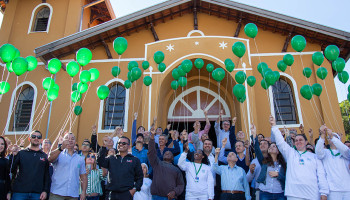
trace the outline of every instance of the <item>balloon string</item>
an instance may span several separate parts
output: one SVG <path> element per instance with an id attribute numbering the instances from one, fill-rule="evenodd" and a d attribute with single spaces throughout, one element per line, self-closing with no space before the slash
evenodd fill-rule
<path id="1" fill-rule="evenodd" d="M 159 103 L 158 101 L 158 97 L 159 91 L 157 91 L 157 88 L 155 88 L 156 92 L 156 103 L 157 105 L 155 109 L 155 116 L 158 117 L 158 113 L 157 115 Z M 159 87 L 159 83 L 158 85 L 159 81 L 159 77 L 157 74 L 156 84 L 158 88 Z"/>
<path id="2" fill-rule="evenodd" d="M 221 99 L 220 92 L 220 82 L 218 82 L 218 94 L 219 100 L 218 98 L 219 108 L 219 112 L 221 112 L 221 106 L 220 97 Z M 226 114 L 226 113 L 225 112 L 225 114 Z"/>
<path id="3" fill-rule="evenodd" d="M 336 121 L 335 114 L 332 107 L 330 102 L 331 102 L 329 97 L 326 85 L 324 79 L 323 81 L 324 85 L 328 100 L 329 105 L 331 109 L 333 117 L 334 122 L 335 121 L 337 129 L 337 130 L 340 134 L 340 130 L 339 127 L 340 127 L 337 120 Z"/>
<path id="4" fill-rule="evenodd" d="M 234 108 L 234 112 L 235 116 L 237 115 L 236 111 L 236 107 L 235 104 L 236 104 L 234 100 L 234 94 L 233 96 L 233 103 L 234 107 L 232 108 Z M 232 91 L 233 88 L 233 78 L 230 79 L 230 85 Z"/>
<path id="5" fill-rule="evenodd" d="M 8 121 L 7 122 L 4 128 L 2 135 L 6 134 L 5 133 L 6 127 L 7 125 L 10 121 L 12 117 L 12 115 L 16 107 L 18 98 L 21 93 L 21 90 L 18 95 L 16 94 L 18 90 L 19 89 L 16 89 L 18 85 L 18 75 L 16 79 L 15 90 L 17 90 L 13 92 L 15 92 L 14 96 L 15 95 L 14 103 L 12 108 L 9 114 L 10 114 L 9 117 L 10 115 L 10 120 Z M 15 126 L 15 119 L 13 122 L 13 126 Z M 9 77 L 9 73 L 6 80 L 6 83 Z M 15 133 L 16 135 L 16 131 L 15 129 Z"/>
<path id="6" fill-rule="evenodd" d="M 91 85 L 91 82 L 89 82 L 88 88 L 85 94 L 84 93 L 84 97 L 82 101 L 81 106 L 82 106 L 86 98 Z M 73 123 L 71 127 L 72 127 L 73 126 L 74 127 L 77 117 L 77 115 L 75 115 L 74 118 Z M 71 129 L 70 127 L 70 132 L 71 130 Z M 74 111 L 74 108 L 73 109 Z"/>
<path id="7" fill-rule="evenodd" d="M 226 76 L 226 89 L 228 85 L 228 82 L 229 76 Z M 228 95 L 225 95 L 225 99 L 224 102 L 226 102 L 226 96 Z M 232 74 L 230 73 L 229 73 L 230 75 Z"/>
<path id="8" fill-rule="evenodd" d="M 61 120 L 58 124 L 58 126 L 54 129 L 55 130 L 51 132 L 53 133 L 56 133 L 57 129 L 62 126 L 65 119 L 66 118 L 61 118 Z M 66 110 L 65 114 L 62 116 L 67 116 L 68 112 L 70 111 L 70 107 L 69 106 Z M 48 136 L 48 139 L 51 141 L 52 136 L 54 136 L 54 134 L 52 134 Z M 96 121 L 95 125 L 97 123 L 97 119 Z M 59 135 L 58 133 L 57 135 Z"/>
<path id="9" fill-rule="evenodd" d="M 156 116 L 158 116 L 159 106 L 160 91 L 160 86 L 158 85 L 158 81 L 159 77 L 161 80 L 162 78 L 163 73 L 161 72 L 160 78 L 158 75 L 157 78 L 157 86 L 158 88 L 157 99 L 156 103 L 157 102 L 156 112 Z"/>
<path id="10" fill-rule="evenodd" d="M 73 84 L 73 77 L 71 77 L 71 84 L 70 97 L 71 95 L 73 91 L 72 92 L 73 88 L 72 90 Z M 71 108 L 72 101 L 69 101 L 70 105 Z M 78 92 L 78 87 L 77 90 Z M 77 84 L 77 86 L 78 86 L 78 85 Z M 70 119 L 70 116 L 69 117 Z"/>
<path id="11" fill-rule="evenodd" d="M 142 121 L 141 125 L 145 124 L 143 122 L 143 121 L 146 111 L 145 109 L 147 108 L 145 108 L 146 104 L 145 102 L 141 103 L 143 104 L 142 108 L 143 106 L 142 114 L 142 118 L 141 123 Z M 147 85 L 146 90 L 145 98 L 146 97 L 147 98 L 148 89 L 149 89 Z M 150 101 L 149 104 L 151 103 Z"/>
<path id="12" fill-rule="evenodd" d="M 6 67 L 5 66 L 7 65 L 3 66 L 3 70 L 1 80 L 2 83 L 3 79 L 5 73 L 5 69 Z"/>
<path id="13" fill-rule="evenodd" d="M 137 85 L 137 80 L 135 80 L 135 87 L 133 89 L 134 92 L 133 97 L 133 107 L 132 116 L 134 114 L 134 110 L 136 99 L 135 101 L 135 96 Z"/>
<path id="14" fill-rule="evenodd" d="M 113 120 L 115 105 L 116 100 L 118 96 L 118 91 L 119 85 L 118 87 L 118 83 L 116 80 L 116 84 L 115 87 L 116 87 L 114 95 L 113 105 L 112 114 L 109 127 L 108 130 L 111 130 L 111 128 Z M 105 107 L 108 107 L 108 112 L 109 110 L 110 98 L 108 98 L 104 103 Z M 113 93 L 111 96 L 112 98 Z M 117 77 L 118 79 L 118 76 Z M 108 114 L 109 116 L 109 113 Z"/>
<path id="15" fill-rule="evenodd" d="M 245 129 L 245 133 L 248 134 L 247 130 L 247 126 L 245 117 L 244 106 L 244 102 L 242 103 L 240 103 L 240 107 L 242 115 L 243 115 L 243 121 Z"/>
<path id="16" fill-rule="evenodd" d="M 187 133 L 189 131 L 188 127 L 188 123 L 190 112 L 189 114 L 190 110 L 187 109 L 188 111 L 185 116 L 186 116 L 185 122 L 188 122 L 186 123 L 186 127 Z M 186 101 L 185 102 L 189 105 L 188 100 L 188 93 L 186 96 Z M 187 83 L 185 87 L 185 93 L 187 90 Z M 188 77 L 187 74 L 186 72 L 186 74 L 186 81 Z M 185 100 L 185 98 L 183 99 Z"/>
<path id="17" fill-rule="evenodd" d="M 209 76 L 209 85 L 208 83 L 207 93 L 206 102 L 205 106 L 203 110 L 206 110 L 207 106 L 209 93 L 210 83 L 210 72 L 208 76 Z"/>
<path id="18" fill-rule="evenodd" d="M 141 98 L 139 98 L 139 101 L 137 111 L 139 113 L 140 106 L 141 102 Z M 141 82 L 142 87 L 141 88 L 141 93 L 140 97 L 142 97 L 143 93 L 143 86 Z M 144 78 L 144 76 L 142 73 L 142 78 Z"/>
<path id="19" fill-rule="evenodd" d="M 253 105 L 254 107 L 253 103 L 255 99 L 254 94 L 252 90 L 252 87 L 249 87 L 251 95 L 252 95 L 252 101 L 251 102 L 252 106 L 249 105 L 251 109 L 250 116 L 251 116 L 252 124 L 254 124 L 254 121 L 253 112 L 254 114 L 253 109 Z"/>
<path id="20" fill-rule="evenodd" d="M 172 126 L 171 124 L 173 130 L 174 128 L 175 118 L 174 114 L 175 108 L 175 106 L 172 112 L 172 119 L 173 117 L 172 122 Z M 175 101 L 176 97 L 176 90 L 174 90 L 174 94 L 173 103 Z"/>

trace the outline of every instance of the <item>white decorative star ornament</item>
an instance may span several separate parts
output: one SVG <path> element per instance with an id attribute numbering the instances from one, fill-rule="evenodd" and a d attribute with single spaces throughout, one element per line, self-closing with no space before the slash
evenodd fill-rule
<path id="1" fill-rule="evenodd" d="M 219 48 L 225 49 L 226 47 L 227 49 L 227 43 L 225 43 L 224 41 L 221 43 L 219 43 Z"/>
<path id="2" fill-rule="evenodd" d="M 195 45 L 199 45 L 199 42 L 197 41 L 196 40 Z"/>
<path id="3" fill-rule="evenodd" d="M 170 53 L 173 49 L 174 51 L 174 45 L 170 44 L 167 46 L 166 47 L 166 51 L 167 49 Z"/>

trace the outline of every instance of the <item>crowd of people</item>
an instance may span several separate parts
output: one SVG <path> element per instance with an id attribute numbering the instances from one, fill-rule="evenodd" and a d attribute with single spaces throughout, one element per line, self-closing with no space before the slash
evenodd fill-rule
<path id="1" fill-rule="evenodd" d="M 134 116 L 131 139 L 125 136 L 122 127 L 116 127 L 112 135 L 103 136 L 103 144 L 99 144 L 95 124 L 92 128 L 91 138 L 78 145 L 74 133 L 66 132 L 58 136 L 53 143 L 47 139 L 43 139 L 40 131 L 36 130 L 29 135 L 30 145 L 25 148 L 12 143 L 8 138 L 0 137 L 0 200 L 46 200 L 86 200 L 171 200 L 175 199 L 198 200 L 248 200 L 252 199 L 261 200 L 350 200 L 350 141 L 342 142 L 342 136 L 323 125 L 319 129 L 319 137 L 313 142 L 313 130 L 309 130 L 309 142 L 305 134 L 303 126 L 299 127 L 299 132 L 295 129 L 277 128 L 275 120 L 271 115 L 268 120 L 271 126 L 271 137 L 266 137 L 257 131 L 253 123 L 250 128 L 251 136 L 249 137 L 241 130 L 236 133 L 236 118 L 230 120 L 222 120 L 222 112 L 214 124 L 217 145 L 209 138 L 210 122 L 205 111 L 206 124 L 203 130 L 199 121 L 194 122 L 192 132 L 173 130 L 170 124 L 164 130 L 160 127 L 156 128 L 156 117 L 149 131 L 142 126 L 136 128 L 137 112 Z"/>

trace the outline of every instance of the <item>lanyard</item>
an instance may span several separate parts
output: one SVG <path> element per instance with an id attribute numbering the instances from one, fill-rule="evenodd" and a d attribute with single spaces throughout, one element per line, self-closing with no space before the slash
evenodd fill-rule
<path id="1" fill-rule="evenodd" d="M 339 156 L 340 155 L 339 151 L 338 153 L 334 155 L 334 154 L 331 148 L 329 148 L 330 151 L 333 156 Z"/>
<path id="2" fill-rule="evenodd" d="M 306 149 L 304 152 L 300 154 L 298 150 L 297 152 L 299 153 L 300 157 L 305 153 L 308 151 Z"/>
<path id="3" fill-rule="evenodd" d="M 199 169 L 198 172 L 196 168 L 194 161 L 193 164 L 195 168 L 196 178 L 199 173 L 201 169 L 202 165 L 202 162 Z"/>

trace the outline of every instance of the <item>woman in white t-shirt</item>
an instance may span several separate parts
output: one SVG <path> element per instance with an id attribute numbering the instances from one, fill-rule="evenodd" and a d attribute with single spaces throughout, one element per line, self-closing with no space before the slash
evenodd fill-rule
<path id="1" fill-rule="evenodd" d="M 150 200 L 152 199 L 152 195 L 151 194 L 150 189 L 152 182 L 152 180 L 148 178 L 148 168 L 147 164 L 143 163 L 140 165 L 142 166 L 142 170 L 144 175 L 143 182 L 141 189 L 141 191 L 135 193 L 133 199 L 136 200 Z"/>

